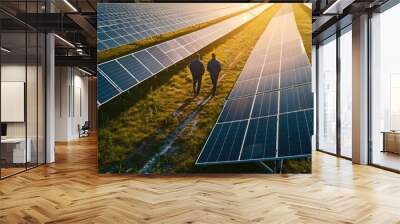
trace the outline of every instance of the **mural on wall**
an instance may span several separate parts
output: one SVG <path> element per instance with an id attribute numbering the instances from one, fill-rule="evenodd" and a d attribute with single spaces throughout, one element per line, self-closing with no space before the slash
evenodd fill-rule
<path id="1" fill-rule="evenodd" d="M 311 9 L 309 4 L 225 3 L 98 3 L 98 57 L 97 92 L 99 139 L 98 169 L 100 173 L 127 173 L 150 174 L 202 173 L 311 173 L 311 137 L 313 133 L 313 96 L 311 80 Z"/>

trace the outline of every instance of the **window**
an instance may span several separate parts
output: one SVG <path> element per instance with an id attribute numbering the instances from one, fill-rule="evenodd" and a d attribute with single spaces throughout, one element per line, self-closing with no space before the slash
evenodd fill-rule
<path id="1" fill-rule="evenodd" d="M 319 119 L 318 126 L 318 149 L 324 151 L 332 153 L 336 153 L 336 74 L 336 36 L 333 36 L 318 46 L 318 54 L 318 115 Z"/>
<path id="2" fill-rule="evenodd" d="M 351 25 L 341 31 L 340 42 L 340 123 L 340 154 L 345 157 L 352 158 L 352 34 Z"/>
<path id="3" fill-rule="evenodd" d="M 372 36 L 371 38 L 372 42 L 371 57 L 372 61 L 371 82 L 371 100 L 370 105 L 371 133 L 372 147 L 371 155 L 373 164 L 397 170 L 400 170 L 400 133 L 396 132 L 400 130 L 400 102 L 399 98 L 400 94 L 400 65 L 399 61 L 400 43 L 399 45 L 400 34 L 396 28 L 400 19 L 400 5 L 397 5 L 381 13 L 373 15 L 371 22 Z"/>

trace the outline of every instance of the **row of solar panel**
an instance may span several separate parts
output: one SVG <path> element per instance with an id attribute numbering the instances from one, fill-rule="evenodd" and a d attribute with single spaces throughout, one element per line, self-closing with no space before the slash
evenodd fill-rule
<path id="1" fill-rule="evenodd" d="M 277 115 L 272 116 L 252 119 L 248 122 L 247 120 L 216 124 L 204 148 L 197 161 L 198 164 L 205 163 L 211 164 L 214 163 L 228 163 L 241 161 L 262 160 L 266 160 L 276 158 L 289 158 L 293 156 L 306 154 L 310 154 L 311 144 L 310 137 L 313 133 L 313 109 L 295 112 L 280 115 L 279 122 L 279 137 L 278 148 L 276 144 L 277 126 Z"/>
<path id="2" fill-rule="evenodd" d="M 116 89 L 111 93 L 102 93 L 107 89 L 98 88 L 98 105 L 104 104 L 116 96 L 140 83 L 172 65 L 187 57 L 220 38 L 224 36 L 253 18 L 249 11 L 221 22 L 203 29 L 177 38 L 125 56 L 98 65 L 98 71 L 100 78 L 104 78 L 103 82 L 109 82 L 108 87 Z M 261 8 L 265 9 L 270 5 L 262 5 Z"/>
<path id="3" fill-rule="evenodd" d="M 278 113 L 278 109 L 280 113 L 286 113 L 300 110 L 311 109 L 313 108 L 313 96 L 311 90 L 311 83 L 299 86 L 280 90 L 280 102 L 278 107 L 278 91 L 267 92 L 255 95 L 226 101 L 223 109 L 217 123 L 228 122 L 239 120 L 244 120 L 252 118 L 275 115 Z"/>
<path id="4" fill-rule="evenodd" d="M 265 92 L 273 91 L 278 90 L 279 80 L 280 76 L 280 87 L 285 88 L 292 87 L 306 83 L 311 83 L 311 70 L 310 66 L 303 66 L 290 70 L 281 72 L 279 77 L 279 72 L 263 76 L 263 73 L 261 73 L 262 77 L 258 78 L 248 79 L 243 81 L 239 80 L 235 85 L 230 94 L 228 98 L 233 99 L 253 95 Z"/>
<path id="5" fill-rule="evenodd" d="M 234 13 L 244 9 L 250 6 L 250 4 L 209 4 L 199 8 L 198 5 L 189 4 L 177 5 L 175 7 L 170 4 L 165 4 L 155 7 L 150 4 L 99 4 L 97 38 L 98 36 L 98 51 L 101 51 L 127 44 L 156 35 L 180 29 L 211 20 L 216 18 Z"/>
<path id="6" fill-rule="evenodd" d="M 294 17 L 288 7 L 283 7 L 272 20 L 258 41 L 225 104 L 214 128 L 211 133 L 195 164 L 226 163 L 233 163 L 242 161 L 271 159 L 291 157 L 308 156 L 311 152 L 311 136 L 313 132 L 313 96 L 311 88 L 311 70 L 308 59 L 303 49 L 300 36 L 295 25 Z M 289 26 L 293 30 L 286 30 Z"/>
<path id="7" fill-rule="evenodd" d="M 175 18 L 183 18 L 179 15 L 192 15 L 202 13 L 212 13 L 223 10 L 229 10 L 233 8 L 247 8 L 251 6 L 251 4 L 241 4 L 219 3 L 215 4 L 197 3 L 175 4 L 177 3 L 169 4 L 143 4 L 137 3 L 133 4 L 121 3 L 116 3 L 110 4 L 104 3 L 106 4 L 99 4 L 98 9 L 98 13 L 102 16 L 98 18 L 98 23 L 99 27 L 108 26 L 118 24 L 124 21 L 130 21 L 139 22 L 142 20 L 154 20 L 159 16 L 167 16 Z"/>

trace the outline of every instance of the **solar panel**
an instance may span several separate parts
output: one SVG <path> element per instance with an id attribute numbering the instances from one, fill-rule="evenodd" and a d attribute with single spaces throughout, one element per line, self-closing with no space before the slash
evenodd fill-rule
<path id="1" fill-rule="evenodd" d="M 116 84 L 123 90 L 127 89 L 138 82 L 129 72 L 116 61 L 112 61 L 106 66 L 102 65 L 98 67 L 104 72 L 104 74 L 107 76 Z"/>
<path id="2" fill-rule="evenodd" d="M 165 67 L 158 61 L 157 61 L 155 57 L 150 54 L 147 50 L 143 50 L 134 54 L 134 56 L 146 66 L 153 74 L 157 73 L 163 69 Z"/>
<path id="3" fill-rule="evenodd" d="M 156 46 L 148 49 L 148 52 L 152 55 L 153 55 L 155 59 L 159 62 L 165 67 L 167 67 L 173 64 L 174 62 L 163 52 Z"/>
<path id="4" fill-rule="evenodd" d="M 217 124 L 213 130 L 211 134 L 209 139 L 208 139 L 204 148 L 204 153 L 200 154 L 199 160 L 207 162 L 226 161 L 236 160 L 239 156 L 239 151 L 235 149 L 240 147 L 242 143 L 245 132 L 245 128 L 247 124 L 247 121 L 239 121 L 235 122 L 221 124 Z"/>
<path id="5" fill-rule="evenodd" d="M 278 112 L 277 108 L 278 102 L 278 92 L 274 91 L 276 92 L 270 92 L 264 93 L 257 95 L 253 105 L 253 109 L 252 112 L 251 117 L 255 118 L 256 117 L 261 117 L 265 116 L 276 115 Z"/>
<path id="6" fill-rule="evenodd" d="M 311 142 L 310 137 L 313 132 L 312 118 L 313 110 L 306 110 L 293 113 L 284 114 L 280 115 L 279 126 L 280 124 L 279 135 L 279 140 L 278 157 L 285 157 L 299 155 L 306 155 L 311 153 Z"/>
<path id="7" fill-rule="evenodd" d="M 255 93 L 258 81 L 258 79 L 251 79 L 253 80 L 249 80 L 236 82 L 235 87 L 236 88 L 233 88 L 229 96 L 229 99 L 231 99 L 248 96 L 254 95 Z"/>
<path id="8" fill-rule="evenodd" d="M 196 162 L 197 165 L 232 163 L 281 159 L 307 157 L 311 156 L 311 136 L 313 132 L 313 95 L 311 87 L 311 68 L 300 37 L 291 7 L 285 4 L 273 18 L 266 29 L 257 42 L 227 100 L 213 129 Z M 231 131 L 232 124 L 236 124 Z M 239 133 L 235 137 L 233 133 Z"/>
<path id="9" fill-rule="evenodd" d="M 248 160 L 260 158 L 267 158 L 276 156 L 276 140 L 277 116 L 269 116 L 271 117 L 266 117 L 254 119 L 250 120 L 248 131 L 244 143 L 243 147 L 243 151 L 240 158 L 242 160 Z"/>
<path id="10" fill-rule="evenodd" d="M 249 3 L 245 4 L 220 3 L 216 4 L 199 3 L 173 4 L 161 4 L 137 3 L 133 4 L 121 3 L 114 3 L 110 4 L 104 3 L 99 3 L 97 9 L 98 9 L 97 24 L 98 51 L 101 51 L 117 47 L 125 44 L 130 43 L 146 38 L 177 30 L 205 22 L 246 9 L 254 5 Z"/>
<path id="11" fill-rule="evenodd" d="M 101 73 L 97 75 L 97 99 L 98 103 L 102 104 L 106 102 L 110 99 L 115 95 L 119 93 L 119 92 Z"/>
<path id="12" fill-rule="evenodd" d="M 155 75 L 174 64 L 191 55 L 197 51 L 207 46 L 217 39 L 218 39 L 229 33 L 254 18 L 255 14 L 252 12 L 256 10 L 259 13 L 271 6 L 270 4 L 261 4 L 261 5 L 247 12 L 225 20 L 221 22 L 202 29 L 156 45 L 139 51 L 98 65 L 98 72 L 102 71 L 114 81 L 115 78 L 115 83 L 123 92 L 135 86 L 141 82 Z M 135 83 L 127 74 L 137 81 Z M 115 97 L 121 93 L 117 92 L 113 97 Z M 114 75 L 115 70 L 118 74 Z M 101 106 L 102 102 L 97 105 Z M 124 81 L 126 78 L 127 82 Z"/>
<path id="13" fill-rule="evenodd" d="M 237 120 L 240 120 L 248 118 L 251 110 L 251 106 L 253 101 L 254 96 L 249 96 L 251 97 L 239 98 L 241 99 L 228 100 L 225 105 L 218 120 L 218 122 L 225 122 Z"/>
<path id="14" fill-rule="evenodd" d="M 129 55 L 118 59 L 118 62 L 122 65 L 129 71 L 130 71 L 133 76 L 139 81 L 142 81 L 150 77 L 153 74 L 147 68 L 134 57 L 131 55 Z"/>

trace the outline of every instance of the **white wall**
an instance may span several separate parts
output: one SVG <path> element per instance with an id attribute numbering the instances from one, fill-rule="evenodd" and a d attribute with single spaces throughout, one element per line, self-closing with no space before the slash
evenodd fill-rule
<path id="1" fill-rule="evenodd" d="M 16 81 L 25 82 L 25 73 L 26 75 L 25 68 L 26 70 L 25 65 L 12 64 L 6 65 L 8 64 L 5 64 L 1 66 L 1 81 Z M 23 122 L 10 122 L 12 123 L 7 123 L 7 137 L 25 137 L 25 123 Z M 1 108 L 2 110 L 6 110 L 6 108 Z"/>
<path id="2" fill-rule="evenodd" d="M 24 82 L 26 85 L 26 109 L 23 105 L 22 113 L 26 112 L 27 120 L 22 122 L 7 122 L 7 138 L 25 138 L 25 134 L 29 140 L 32 153 L 32 162 L 36 162 L 36 158 L 38 158 L 40 163 L 44 163 L 44 128 L 44 112 L 43 114 L 44 104 L 43 74 L 41 71 L 41 67 L 31 66 L 32 65 L 25 66 L 25 64 L 12 63 L 4 63 L 1 67 L 1 82 Z M 10 110 L 10 108 L 1 108 L 1 110 Z M 38 152 L 40 156 L 36 156 Z M 6 95 L 1 97 L 7 97 Z M 26 79 L 27 76 L 27 83 Z"/>
<path id="3" fill-rule="evenodd" d="M 55 138 L 56 141 L 69 141 L 79 138 L 78 125 L 83 125 L 85 121 L 88 121 L 88 78 L 81 72 L 77 69 L 72 67 L 56 67 L 56 76 L 55 107 L 55 129 L 56 127 Z"/>

